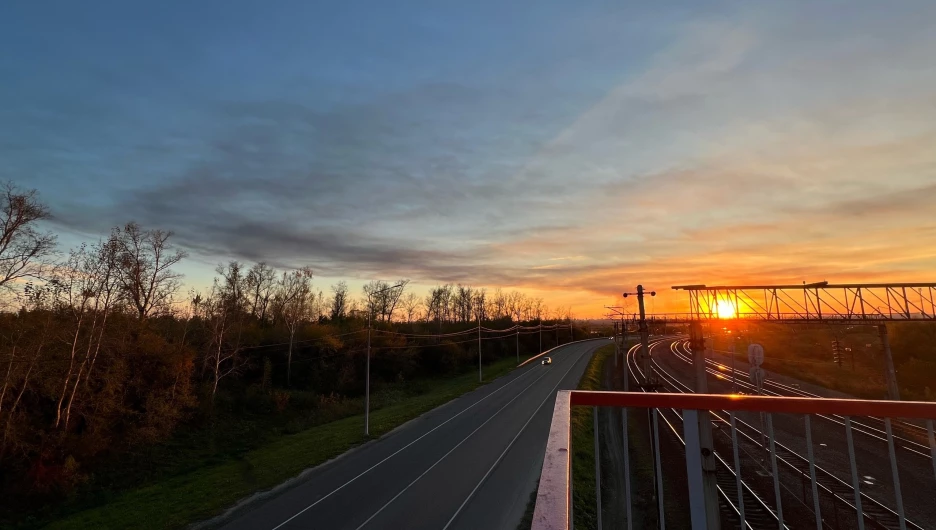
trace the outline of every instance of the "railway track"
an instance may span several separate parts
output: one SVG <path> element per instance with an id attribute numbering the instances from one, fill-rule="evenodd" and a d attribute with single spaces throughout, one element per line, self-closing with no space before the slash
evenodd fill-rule
<path id="1" fill-rule="evenodd" d="M 721 506 L 730 522 L 739 526 L 745 520 L 745 527 L 752 530 L 769 529 L 776 529 L 779 524 L 779 518 L 775 511 L 744 481 L 739 479 L 729 463 L 716 452 L 716 480 Z M 682 430 L 676 425 L 682 423 L 682 413 L 674 409 L 658 409 L 660 417 L 667 426 L 669 435 L 684 447 L 685 442 L 681 434 Z M 646 379 L 637 364 L 633 354 L 639 346 L 635 346 L 628 351 L 626 361 L 632 368 L 632 374 L 640 374 L 640 379 Z M 654 342 L 654 346 L 664 341 Z M 743 490 L 744 494 L 739 496 L 739 492 Z"/>
<path id="2" fill-rule="evenodd" d="M 936 447 L 928 446 L 909 438 L 895 434 L 894 439 L 896 447 L 912 455 L 934 463 L 934 473 L 936 473 Z M 710 359 L 706 359 L 707 373 L 714 375 L 719 379 L 726 380 L 725 371 L 730 376 L 734 375 L 734 380 L 737 385 L 751 393 L 756 392 L 756 387 L 742 378 L 748 378 L 747 373 Z M 873 438 L 887 444 L 886 427 L 882 418 L 867 417 L 861 420 L 851 420 L 854 432 Z M 824 397 L 792 386 L 768 379 L 764 383 L 763 395 L 808 397 L 821 399 Z M 902 430 L 907 436 L 914 436 L 924 439 L 932 435 L 932 422 L 928 422 L 928 427 L 924 427 L 908 422 L 894 419 L 891 425 L 897 430 Z M 672 343 L 670 348 L 675 357 L 692 366 L 691 353 L 687 340 Z M 815 416 L 844 428 L 845 418 L 838 415 L 817 415 Z"/>
<path id="3" fill-rule="evenodd" d="M 840 506 L 852 513 L 857 513 L 859 504 L 855 496 L 855 488 L 829 471 L 819 466 L 815 466 L 816 480 L 818 488 L 827 501 Z M 901 529 L 922 530 L 922 527 L 904 518 L 905 526 L 901 526 L 899 517 L 897 513 L 861 491 L 859 498 L 864 523 L 872 528 L 883 529 Z M 713 420 L 728 426 L 733 420 L 737 428 L 738 441 L 750 452 L 763 454 L 765 434 L 758 428 L 723 411 L 711 411 Z M 774 441 L 774 452 L 778 464 L 801 481 L 810 481 L 809 459 L 786 446 Z M 651 364 L 655 373 L 674 391 L 682 393 L 692 393 L 692 389 L 667 371 L 654 359 Z M 688 346 L 685 341 L 673 341 L 670 346 L 672 352 L 681 360 L 691 365 L 692 361 L 679 351 L 677 344 L 682 346 L 689 353 Z M 717 365 L 719 369 L 707 368 L 706 372 L 723 378 L 721 363 L 709 362 L 708 365 Z M 822 416 L 841 425 L 845 425 L 845 417 Z M 866 424 L 850 420 L 854 430 L 859 431 L 854 426 L 859 424 L 863 428 L 869 428 Z M 756 390 L 755 386 L 739 380 L 746 389 Z M 829 524 L 824 521 L 824 526 L 837 527 L 849 527 L 833 523 Z M 652 347 L 659 345 L 666 341 L 657 341 Z M 782 385 L 792 390 L 799 390 L 787 385 Z M 772 391 L 772 395 L 782 395 Z M 812 397 L 820 397 L 813 394 L 808 394 Z M 738 444 L 732 443 L 732 449 Z"/>

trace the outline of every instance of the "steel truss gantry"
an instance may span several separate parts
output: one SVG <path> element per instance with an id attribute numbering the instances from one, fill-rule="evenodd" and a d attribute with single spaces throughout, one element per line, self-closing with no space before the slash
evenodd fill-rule
<path id="1" fill-rule="evenodd" d="M 831 284 L 825 281 L 799 285 L 758 285 L 724 286 L 691 285 L 673 286 L 674 290 L 689 291 L 690 318 L 694 320 L 708 320 L 725 318 L 726 311 L 731 313 L 731 318 L 745 320 L 844 323 L 882 323 L 896 321 L 936 321 L 936 283 Z"/>

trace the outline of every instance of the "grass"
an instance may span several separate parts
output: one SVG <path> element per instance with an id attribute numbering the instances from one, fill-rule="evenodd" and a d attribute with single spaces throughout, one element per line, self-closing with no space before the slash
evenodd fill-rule
<path id="1" fill-rule="evenodd" d="M 886 399 L 887 391 L 884 375 L 884 355 L 879 333 L 875 326 L 859 325 L 784 325 L 747 323 L 730 335 L 715 328 L 713 334 L 715 349 L 727 352 L 732 341 L 731 337 L 740 331 L 741 338 L 736 339 L 736 359 L 747 361 L 746 348 L 752 342 L 763 344 L 765 351 L 764 369 L 866 399 Z M 902 400 L 936 401 L 936 334 L 936 324 L 921 322 L 888 324 L 892 353 Z M 832 341 L 838 340 L 844 356 L 841 366 L 833 362 Z M 728 322 L 725 327 L 739 327 Z"/>
<path id="2" fill-rule="evenodd" d="M 281 436 L 262 446 L 221 462 L 211 463 L 191 471 L 158 480 L 151 484 L 121 494 L 105 505 L 77 513 L 47 525 L 48 529 L 98 528 L 143 529 L 167 529 L 178 528 L 216 515 L 239 500 L 255 492 L 271 488 L 309 468 L 325 462 L 370 439 L 381 436 L 402 424 L 461 395 L 478 387 L 477 374 L 470 372 L 453 378 L 428 380 L 425 385 L 428 390 L 423 394 L 404 398 L 371 412 L 371 437 L 367 438 L 362 434 L 363 415 L 355 415 L 304 430 L 294 434 Z M 486 367 L 485 378 L 488 382 L 511 371 L 516 365 L 514 358 L 504 358 Z"/>
<path id="3" fill-rule="evenodd" d="M 572 462 L 573 514 L 575 528 L 597 528 L 595 477 L 594 425 L 592 407 L 574 407 L 571 411 L 571 439 L 573 463 Z M 603 364 L 614 354 L 614 346 L 611 344 L 598 349 L 589 361 L 577 388 L 581 390 L 602 390 Z"/>
<path id="4" fill-rule="evenodd" d="M 539 484 L 539 480 L 537 480 L 532 492 L 523 516 L 516 530 L 530 530 L 532 526 L 536 498 Z"/>
<path id="5" fill-rule="evenodd" d="M 747 346 L 754 341 L 763 345 L 765 352 L 764 369 L 793 377 L 804 381 L 866 399 L 883 399 L 887 393 L 884 375 L 880 341 L 876 329 L 869 326 L 786 326 L 749 324 L 747 331 L 736 343 L 736 359 L 747 362 Z M 846 352 L 841 366 L 833 362 L 832 343 L 835 338 L 839 340 L 842 349 L 851 348 L 852 352 Z M 731 342 L 729 335 L 714 333 L 714 349 L 728 352 Z"/>

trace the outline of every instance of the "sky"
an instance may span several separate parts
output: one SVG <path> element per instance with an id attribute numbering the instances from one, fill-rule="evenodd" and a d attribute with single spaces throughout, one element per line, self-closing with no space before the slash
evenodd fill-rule
<path id="1" fill-rule="evenodd" d="M 658 292 L 652 310 L 678 310 L 686 301 L 670 285 L 836 281 L 934 281 L 936 268 L 936 1 L 635 2 L 583 1 L 450 2 L 164 1 L 12 1 L 0 3 L 0 177 L 37 190 L 51 209 L 62 248 L 106 235 L 110 227 L 135 220 L 145 227 L 168 229 L 191 256 L 181 268 L 190 287 L 208 286 L 216 264 L 235 259 L 287 268 L 311 266 L 322 290 L 341 278 L 356 286 L 370 279 L 410 278 L 416 291 L 447 281 L 523 290 L 582 316 L 596 316 L 639 283 Z"/>

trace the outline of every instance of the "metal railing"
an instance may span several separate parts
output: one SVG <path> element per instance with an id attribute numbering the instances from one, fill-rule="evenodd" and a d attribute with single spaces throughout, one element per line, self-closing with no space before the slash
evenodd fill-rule
<path id="1" fill-rule="evenodd" d="M 531 527 L 535 530 L 562 530 L 572 527 L 572 459 L 570 414 L 572 406 L 615 407 L 622 411 L 625 457 L 630 437 L 627 426 L 627 408 L 650 410 L 649 426 L 656 491 L 656 507 L 643 507 L 662 529 L 667 518 L 665 497 L 679 492 L 664 490 L 661 452 L 667 451 L 665 462 L 674 462 L 674 453 L 684 452 L 684 470 L 678 470 L 687 484 L 688 504 L 678 505 L 694 529 L 715 527 L 766 528 L 932 528 L 936 521 L 930 520 L 936 501 L 936 443 L 933 428 L 936 403 L 854 400 L 742 395 L 636 392 L 560 391 L 557 396 Z M 889 483 L 871 483 L 872 476 L 859 474 L 858 453 L 872 458 L 877 450 L 882 462 L 890 461 Z M 901 471 L 913 471 L 912 483 L 930 481 L 909 491 L 912 499 L 927 506 L 906 506 L 907 496 L 901 488 Z M 898 465 L 897 451 L 911 438 L 918 440 L 913 452 L 900 452 L 904 459 L 930 460 L 931 466 L 920 466 L 915 460 Z M 851 418 L 865 415 L 883 424 L 883 436 L 871 437 L 867 421 Z M 716 426 L 716 442 L 703 443 L 706 415 Z M 634 508 L 629 490 L 626 496 L 626 528 L 633 528 Z M 827 442 L 844 433 L 845 444 L 819 443 L 820 455 L 814 442 L 817 433 Z M 901 431 L 905 438 L 894 437 L 894 425 L 915 425 L 919 432 Z M 660 445 L 660 431 L 666 432 L 680 444 Z M 624 457 L 625 484 L 630 484 L 631 463 Z M 907 508 L 923 514 L 924 520 L 910 521 Z M 914 418 L 926 424 L 895 422 L 896 418 Z M 717 491 L 716 502 L 706 495 L 706 489 Z M 823 426 L 814 425 L 813 418 L 822 418 Z M 929 445 L 929 456 L 918 449 Z M 848 457 L 835 452 L 844 448 Z M 674 472 L 673 466 L 667 466 L 666 473 Z M 786 438 L 778 440 L 781 430 Z M 669 381 L 674 387 L 682 383 Z"/>

